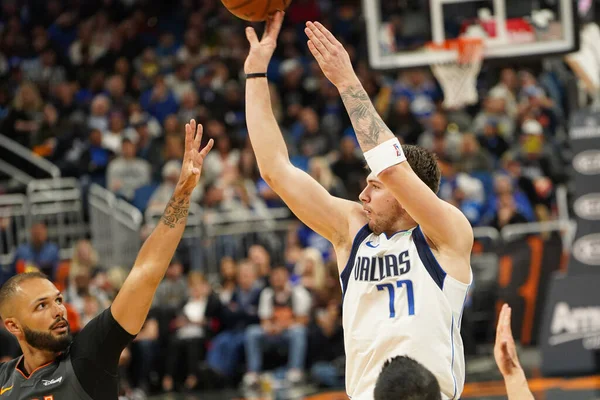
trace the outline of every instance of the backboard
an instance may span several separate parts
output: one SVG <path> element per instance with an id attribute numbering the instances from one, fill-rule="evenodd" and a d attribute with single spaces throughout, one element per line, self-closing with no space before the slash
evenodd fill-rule
<path id="1" fill-rule="evenodd" d="M 446 40 L 466 36 L 484 38 L 484 58 L 494 60 L 508 59 L 512 62 L 524 57 L 533 58 L 553 54 L 566 54 L 577 50 L 579 46 L 577 4 L 572 0 L 363 0 L 364 15 L 367 23 L 369 55 L 372 68 L 388 69 L 416 67 L 452 61 L 456 58 L 456 52 L 427 50 L 427 43 L 440 43 Z"/>

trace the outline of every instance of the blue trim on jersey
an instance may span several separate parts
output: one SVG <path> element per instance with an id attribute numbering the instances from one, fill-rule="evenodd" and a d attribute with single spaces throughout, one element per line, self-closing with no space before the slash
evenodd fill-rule
<path id="1" fill-rule="evenodd" d="M 441 290 L 443 286 L 446 275 L 446 273 L 440 265 L 434 255 L 421 230 L 419 225 L 412 233 L 415 244 L 420 258 L 431 277 Z"/>
<path id="2" fill-rule="evenodd" d="M 454 386 L 454 391 L 453 395 L 452 400 L 456 398 L 457 386 L 456 382 L 456 378 L 454 374 L 453 364 L 454 362 L 454 347 L 453 334 L 454 328 L 453 330 L 454 320 L 454 319 L 452 314 L 451 331 L 451 346 L 452 352 L 451 369 L 451 373 L 453 378 Z"/>
<path id="3" fill-rule="evenodd" d="M 342 304 L 344 299 L 354 264 L 357 253 L 359 248 L 361 244 L 371 233 L 367 223 L 357 233 L 353 241 L 350 255 L 347 263 L 345 267 L 340 276 L 342 287 Z"/>

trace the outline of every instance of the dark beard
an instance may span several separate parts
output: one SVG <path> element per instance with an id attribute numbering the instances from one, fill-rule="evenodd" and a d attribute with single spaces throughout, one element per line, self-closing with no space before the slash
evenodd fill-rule
<path id="1" fill-rule="evenodd" d="M 70 327 L 67 327 L 67 333 L 56 338 L 51 332 L 37 331 L 31 330 L 26 327 L 23 327 L 23 332 L 27 343 L 31 346 L 39 350 L 52 352 L 55 353 L 59 353 L 65 351 L 70 345 L 72 340 L 72 336 L 70 332 Z"/>

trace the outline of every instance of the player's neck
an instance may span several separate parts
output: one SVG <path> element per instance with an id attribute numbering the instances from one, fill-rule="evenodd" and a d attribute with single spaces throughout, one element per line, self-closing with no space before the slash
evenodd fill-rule
<path id="1" fill-rule="evenodd" d="M 23 363 L 21 364 L 22 372 L 29 376 L 32 372 L 41 367 L 53 361 L 57 357 L 56 353 L 34 349 L 27 345 L 28 346 L 22 347 L 23 351 Z"/>
<path id="2" fill-rule="evenodd" d="M 394 224 L 387 229 L 382 232 L 389 238 L 398 232 L 405 231 L 415 228 L 417 224 L 412 218 L 408 217 L 402 217 Z"/>

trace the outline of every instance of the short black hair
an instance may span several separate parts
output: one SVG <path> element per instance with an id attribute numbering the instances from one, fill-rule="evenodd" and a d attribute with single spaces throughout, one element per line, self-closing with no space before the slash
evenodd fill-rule
<path id="1" fill-rule="evenodd" d="M 378 378 L 376 384 L 374 391 L 374 400 L 441 400 L 441 390 L 438 382 L 434 375 L 425 367 L 413 359 L 406 356 L 398 356 L 386 361 Z"/>
<path id="2" fill-rule="evenodd" d="M 47 275 L 40 272 L 29 272 L 15 275 L 6 281 L 0 288 L 0 318 L 4 319 L 6 317 L 4 314 L 5 306 L 10 299 L 17 292 L 18 288 L 23 282 L 34 279 L 41 279 L 50 280 Z"/>

